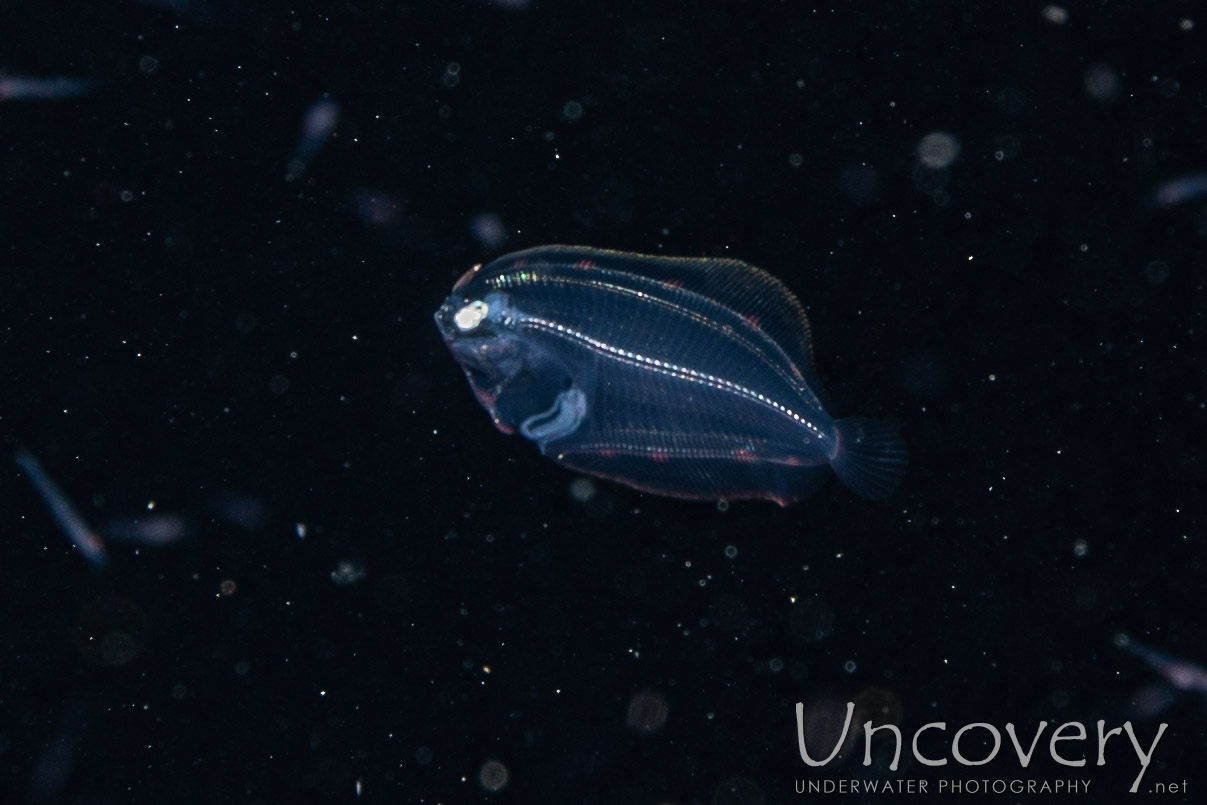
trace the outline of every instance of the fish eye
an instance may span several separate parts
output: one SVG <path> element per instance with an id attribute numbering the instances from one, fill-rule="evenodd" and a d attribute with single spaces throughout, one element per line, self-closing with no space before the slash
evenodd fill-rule
<path id="1" fill-rule="evenodd" d="M 487 318 L 490 308 L 484 301 L 477 300 L 463 306 L 453 315 L 453 320 L 458 329 L 463 332 L 475 329 Z"/>

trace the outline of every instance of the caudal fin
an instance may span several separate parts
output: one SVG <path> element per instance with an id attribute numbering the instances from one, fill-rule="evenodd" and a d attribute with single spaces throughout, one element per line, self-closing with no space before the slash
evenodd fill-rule
<path id="1" fill-rule="evenodd" d="M 831 460 L 831 466 L 840 479 L 851 491 L 864 498 L 878 500 L 888 497 L 898 486 L 904 474 L 908 459 L 907 450 L 899 429 L 887 420 L 854 417 L 838 420 L 835 424 L 837 439 L 836 451 Z"/>

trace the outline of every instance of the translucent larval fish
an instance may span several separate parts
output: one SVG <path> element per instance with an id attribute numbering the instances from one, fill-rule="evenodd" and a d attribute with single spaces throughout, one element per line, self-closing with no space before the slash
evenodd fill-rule
<path id="1" fill-rule="evenodd" d="M 811 333 L 801 304 L 778 279 L 739 260 L 648 256 L 581 247 L 543 246 L 507 255 L 466 272 L 435 315 L 436 324 L 477 397 L 502 432 L 520 433 L 537 444 L 542 453 L 566 467 L 656 494 L 695 499 L 766 498 L 785 506 L 812 492 L 831 468 L 852 491 L 865 498 L 884 499 L 899 485 L 908 459 L 898 428 L 886 421 L 866 418 L 832 419 L 821 403 L 811 357 Z"/>

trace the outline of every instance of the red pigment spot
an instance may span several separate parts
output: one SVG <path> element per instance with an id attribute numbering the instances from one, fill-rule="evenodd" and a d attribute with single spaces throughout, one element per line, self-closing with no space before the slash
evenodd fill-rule
<path id="1" fill-rule="evenodd" d="M 493 411 L 497 402 L 497 395 L 475 388 L 472 390 L 481 405 L 491 411 Z"/>
<path id="2" fill-rule="evenodd" d="M 752 316 L 745 316 L 744 319 L 752 328 L 756 330 L 760 330 L 761 326 L 759 318 L 756 316 L 750 315 Z"/>
<path id="3" fill-rule="evenodd" d="M 744 463 L 752 463 L 756 460 L 756 456 L 753 451 L 742 449 L 736 451 L 734 456 L 737 461 Z"/>
<path id="4" fill-rule="evenodd" d="M 516 260 L 513 264 L 513 268 L 523 268 L 528 263 L 527 258 L 523 258 Z"/>
<path id="5" fill-rule="evenodd" d="M 612 450 L 608 449 L 599 451 L 599 455 L 604 458 L 610 459 L 615 457 L 616 453 Z"/>
<path id="6" fill-rule="evenodd" d="M 482 266 L 480 264 L 473 267 L 462 275 L 456 283 L 453 288 L 454 291 L 459 290 L 471 281 Z"/>
<path id="7" fill-rule="evenodd" d="M 596 263 L 591 260 L 584 259 L 579 261 L 574 264 L 575 268 L 587 270 L 592 269 L 596 267 Z"/>
<path id="8" fill-rule="evenodd" d="M 800 466 L 803 464 L 798 457 L 794 456 L 789 456 L 784 459 L 784 463 L 790 466 Z"/>
<path id="9" fill-rule="evenodd" d="M 670 462 L 670 456 L 665 452 L 651 452 L 649 455 L 650 459 L 656 463 L 663 464 Z"/>

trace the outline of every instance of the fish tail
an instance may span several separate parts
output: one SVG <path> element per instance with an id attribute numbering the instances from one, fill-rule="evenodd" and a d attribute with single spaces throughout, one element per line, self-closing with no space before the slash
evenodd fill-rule
<path id="1" fill-rule="evenodd" d="M 852 417 L 835 421 L 836 446 L 831 458 L 831 466 L 842 482 L 854 493 L 864 498 L 878 500 L 886 498 L 896 489 L 904 475 L 908 459 L 907 451 L 899 428 L 886 420 L 860 417 Z"/>

